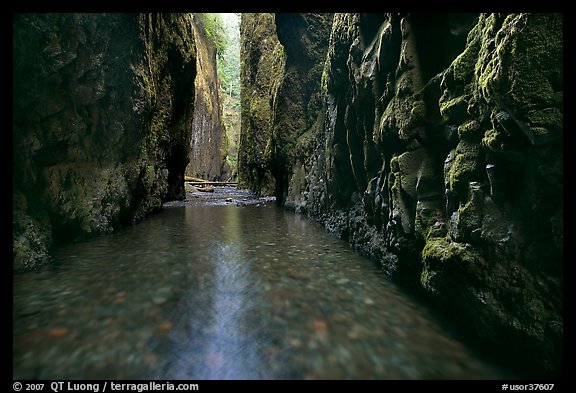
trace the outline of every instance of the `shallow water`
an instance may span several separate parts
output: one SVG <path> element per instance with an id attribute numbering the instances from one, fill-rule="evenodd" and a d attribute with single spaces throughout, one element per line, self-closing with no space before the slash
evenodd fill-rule
<path id="1" fill-rule="evenodd" d="M 35 272 L 16 274 L 13 278 L 13 379 L 123 378 L 140 379 L 346 379 L 498 378 L 507 377 L 503 371 L 481 359 L 426 308 L 405 294 L 368 260 L 354 253 L 347 244 L 332 237 L 319 225 L 303 216 L 287 212 L 267 200 L 255 205 L 233 202 L 213 205 L 173 206 L 139 224 L 90 241 L 62 247 L 55 252 L 55 263 Z"/>

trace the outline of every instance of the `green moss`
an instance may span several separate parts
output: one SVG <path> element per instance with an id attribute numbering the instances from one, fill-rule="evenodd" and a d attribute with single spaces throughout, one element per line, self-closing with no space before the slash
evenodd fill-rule
<path id="1" fill-rule="evenodd" d="M 411 122 L 414 123 L 426 117 L 426 107 L 424 101 L 419 100 L 415 102 L 414 101 L 411 111 Z"/>
<path id="2" fill-rule="evenodd" d="M 445 237 L 447 233 L 447 228 L 445 224 L 443 225 L 434 225 L 435 223 L 430 222 L 427 228 L 426 229 L 424 238 L 427 239 L 432 238 Z"/>
<path id="3" fill-rule="evenodd" d="M 398 158 L 395 154 L 390 161 L 390 166 L 393 173 L 399 173 L 400 171 L 400 169 L 398 161 Z"/>
<path id="4" fill-rule="evenodd" d="M 456 150 L 457 154 L 449 172 L 449 179 L 450 189 L 457 192 L 462 191 L 468 182 L 473 180 L 480 175 L 479 154 L 479 145 L 470 143 L 465 143 L 461 141 Z"/>
<path id="5" fill-rule="evenodd" d="M 318 122 L 316 122 L 315 125 L 301 135 L 297 140 L 295 151 L 296 156 L 302 157 L 313 150 L 315 146 L 316 137 L 319 130 Z"/>
<path id="6" fill-rule="evenodd" d="M 469 120 L 463 124 L 458 127 L 458 135 L 461 140 L 474 141 L 478 141 L 482 136 L 479 123 L 475 120 Z"/>
<path id="7" fill-rule="evenodd" d="M 563 115 L 558 109 L 554 108 L 547 108 L 542 110 L 537 110 L 529 112 L 526 116 L 529 122 L 528 126 L 540 126 L 545 127 L 560 128 L 563 123 Z"/>
<path id="8" fill-rule="evenodd" d="M 557 14 L 513 14 L 508 16 L 500 24 L 500 18 L 493 15 L 487 18 L 482 29 L 482 43 L 475 69 L 476 91 L 488 104 L 493 103 L 504 104 L 514 111 L 525 111 L 530 108 L 552 106 L 554 102 L 554 86 L 560 86 L 562 79 L 563 39 L 562 34 L 562 16 Z"/>
<path id="9" fill-rule="evenodd" d="M 472 42 L 467 45 L 465 49 L 453 62 L 451 66 L 454 80 L 465 83 L 471 79 L 474 73 L 474 67 L 478 58 L 479 42 L 477 38 L 477 24 L 474 29 L 470 32 L 469 36 L 474 38 Z"/>
<path id="10" fill-rule="evenodd" d="M 501 134 L 494 128 L 491 129 L 486 131 L 482 140 L 482 145 L 493 151 L 497 151 L 501 150 L 502 147 Z"/>
<path id="11" fill-rule="evenodd" d="M 466 95 L 462 95 L 450 100 L 446 102 L 441 102 L 440 107 L 440 113 L 445 116 L 451 119 L 461 119 L 465 117 L 468 105 Z"/>
<path id="12" fill-rule="evenodd" d="M 471 231 L 480 227 L 481 225 L 481 213 L 477 203 L 474 199 L 470 199 L 462 206 L 458 210 L 458 225 L 466 230 Z"/>
<path id="13" fill-rule="evenodd" d="M 443 238 L 429 238 L 426 242 L 426 244 L 422 251 L 421 255 L 424 262 L 428 266 L 437 264 L 458 263 L 463 263 L 467 264 L 474 263 L 477 259 L 477 255 L 472 251 L 467 249 L 462 243 L 452 242 L 447 238 Z"/>
<path id="14" fill-rule="evenodd" d="M 493 64 L 495 60 L 492 59 L 487 62 L 488 63 L 482 62 L 477 63 L 476 68 L 476 86 L 477 84 L 476 92 L 481 94 L 484 99 L 489 100 L 490 94 L 490 89 L 496 87 L 496 89 L 492 89 L 492 91 L 497 90 L 498 84 L 498 80 L 495 80 L 496 73 L 495 75 Z"/>
<path id="15" fill-rule="evenodd" d="M 510 43 L 511 48 L 508 48 L 512 56 L 511 67 L 519 77 L 515 78 L 511 95 L 518 104 L 533 104 L 537 103 L 550 104 L 554 102 L 554 90 L 550 84 L 561 81 L 562 75 L 563 40 L 562 25 L 562 16 L 551 14 L 543 15 L 532 14 L 519 16 L 513 23 L 513 27 L 521 31 Z"/>
<path id="16" fill-rule="evenodd" d="M 420 280 L 422 284 L 423 287 L 427 289 L 431 292 L 435 292 L 433 289 L 433 285 L 430 285 L 434 278 L 435 274 L 429 270 L 425 268 L 424 268 L 421 273 Z"/>
<path id="17" fill-rule="evenodd" d="M 453 164 L 451 167 L 449 174 L 449 179 L 450 189 L 453 190 L 456 188 L 458 182 L 461 181 L 468 169 L 465 164 L 465 159 L 463 154 L 457 154 Z"/>
<path id="18" fill-rule="evenodd" d="M 235 166 L 237 162 L 237 156 L 231 155 L 227 155 L 226 158 L 227 163 L 233 167 L 235 167 Z"/>

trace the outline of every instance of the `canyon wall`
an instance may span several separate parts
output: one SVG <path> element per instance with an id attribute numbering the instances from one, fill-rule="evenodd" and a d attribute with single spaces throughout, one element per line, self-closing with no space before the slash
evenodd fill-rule
<path id="1" fill-rule="evenodd" d="M 289 177 L 292 173 L 294 161 L 307 152 L 299 151 L 309 149 L 313 131 L 322 125 L 324 116 L 320 82 L 328 45 L 332 14 L 243 14 L 241 28 L 241 86 L 242 128 L 239 152 L 239 177 L 242 184 L 260 193 L 275 193 L 278 204 L 284 204 L 288 191 Z"/>
<path id="2" fill-rule="evenodd" d="M 243 13 L 240 26 L 241 64 L 240 76 L 241 84 L 241 130 L 238 154 L 238 174 L 240 186 L 249 188 L 258 193 L 270 194 L 274 192 L 274 179 L 270 173 L 268 161 L 270 154 L 270 145 L 273 133 L 275 98 L 284 73 L 285 65 L 285 57 L 284 48 L 278 41 L 274 19 L 274 14 L 266 13 Z"/>
<path id="3" fill-rule="evenodd" d="M 563 16 L 554 14 L 339 14 L 334 15 L 278 14 L 273 27 L 262 27 L 257 20 L 243 29 L 243 41 L 257 43 L 242 46 L 242 140 L 267 148 L 258 159 L 240 161 L 239 174 L 245 183 L 260 192 L 273 179 L 277 200 L 289 208 L 309 215 L 378 263 L 395 279 L 418 290 L 483 343 L 527 375 L 544 377 L 562 373 L 563 312 Z M 264 30 L 271 35 L 275 26 L 281 50 L 264 49 L 258 32 Z M 268 55 L 267 62 L 253 60 Z M 269 78 L 266 86 L 261 85 L 261 78 Z"/>
<path id="4" fill-rule="evenodd" d="M 196 77 L 194 81 L 195 101 L 190 144 L 190 160 L 185 172 L 189 176 L 212 180 L 220 180 L 224 168 L 226 152 L 225 140 L 226 135 L 222 117 L 222 105 L 216 63 L 216 50 L 214 44 L 208 37 L 201 14 L 194 14 L 193 23 L 194 36 L 196 47 Z"/>
<path id="5" fill-rule="evenodd" d="M 118 226 L 141 220 L 144 216 L 160 209 L 163 201 L 184 198 L 184 171 L 188 163 L 194 106 L 194 79 L 196 75 L 196 56 L 191 14 L 15 14 L 13 19 L 13 267 L 16 271 L 30 269 L 50 261 L 49 249 L 52 243 L 80 239 L 109 232 Z"/>

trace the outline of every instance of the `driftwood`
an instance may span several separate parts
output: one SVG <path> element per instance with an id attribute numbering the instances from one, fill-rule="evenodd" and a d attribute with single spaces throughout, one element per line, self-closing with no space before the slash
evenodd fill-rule
<path id="1" fill-rule="evenodd" d="M 200 178 L 194 177 L 193 177 L 186 175 L 185 174 L 184 179 L 187 182 L 206 182 L 208 181 Z"/>
<path id="2" fill-rule="evenodd" d="M 210 181 L 199 178 L 189 176 L 185 175 L 184 178 L 185 182 L 193 186 L 236 186 L 239 184 L 236 182 L 228 182 Z"/>
<path id="3" fill-rule="evenodd" d="M 200 192 L 214 192 L 214 187 L 210 186 L 206 186 L 208 187 L 196 187 L 196 190 Z"/>
<path id="4" fill-rule="evenodd" d="M 236 182 L 215 182 L 205 181 L 201 182 L 193 181 L 186 181 L 189 185 L 196 186 L 235 186 L 239 184 Z"/>

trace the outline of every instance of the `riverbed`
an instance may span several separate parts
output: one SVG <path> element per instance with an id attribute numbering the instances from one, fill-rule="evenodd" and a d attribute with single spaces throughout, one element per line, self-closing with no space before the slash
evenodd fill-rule
<path id="1" fill-rule="evenodd" d="M 271 199 L 260 199 L 248 193 L 228 188 L 218 189 L 213 195 L 188 195 L 187 201 L 167 205 L 161 213 L 151 216 L 141 223 L 89 241 L 61 246 L 54 250 L 54 263 L 35 271 L 13 275 L 13 379 L 429 379 L 433 378 L 486 379 L 509 377 L 504 371 L 487 361 L 450 329 L 449 324 L 394 284 L 373 262 L 355 253 L 347 243 L 333 237 L 319 224 L 305 217 L 277 207 Z"/>

